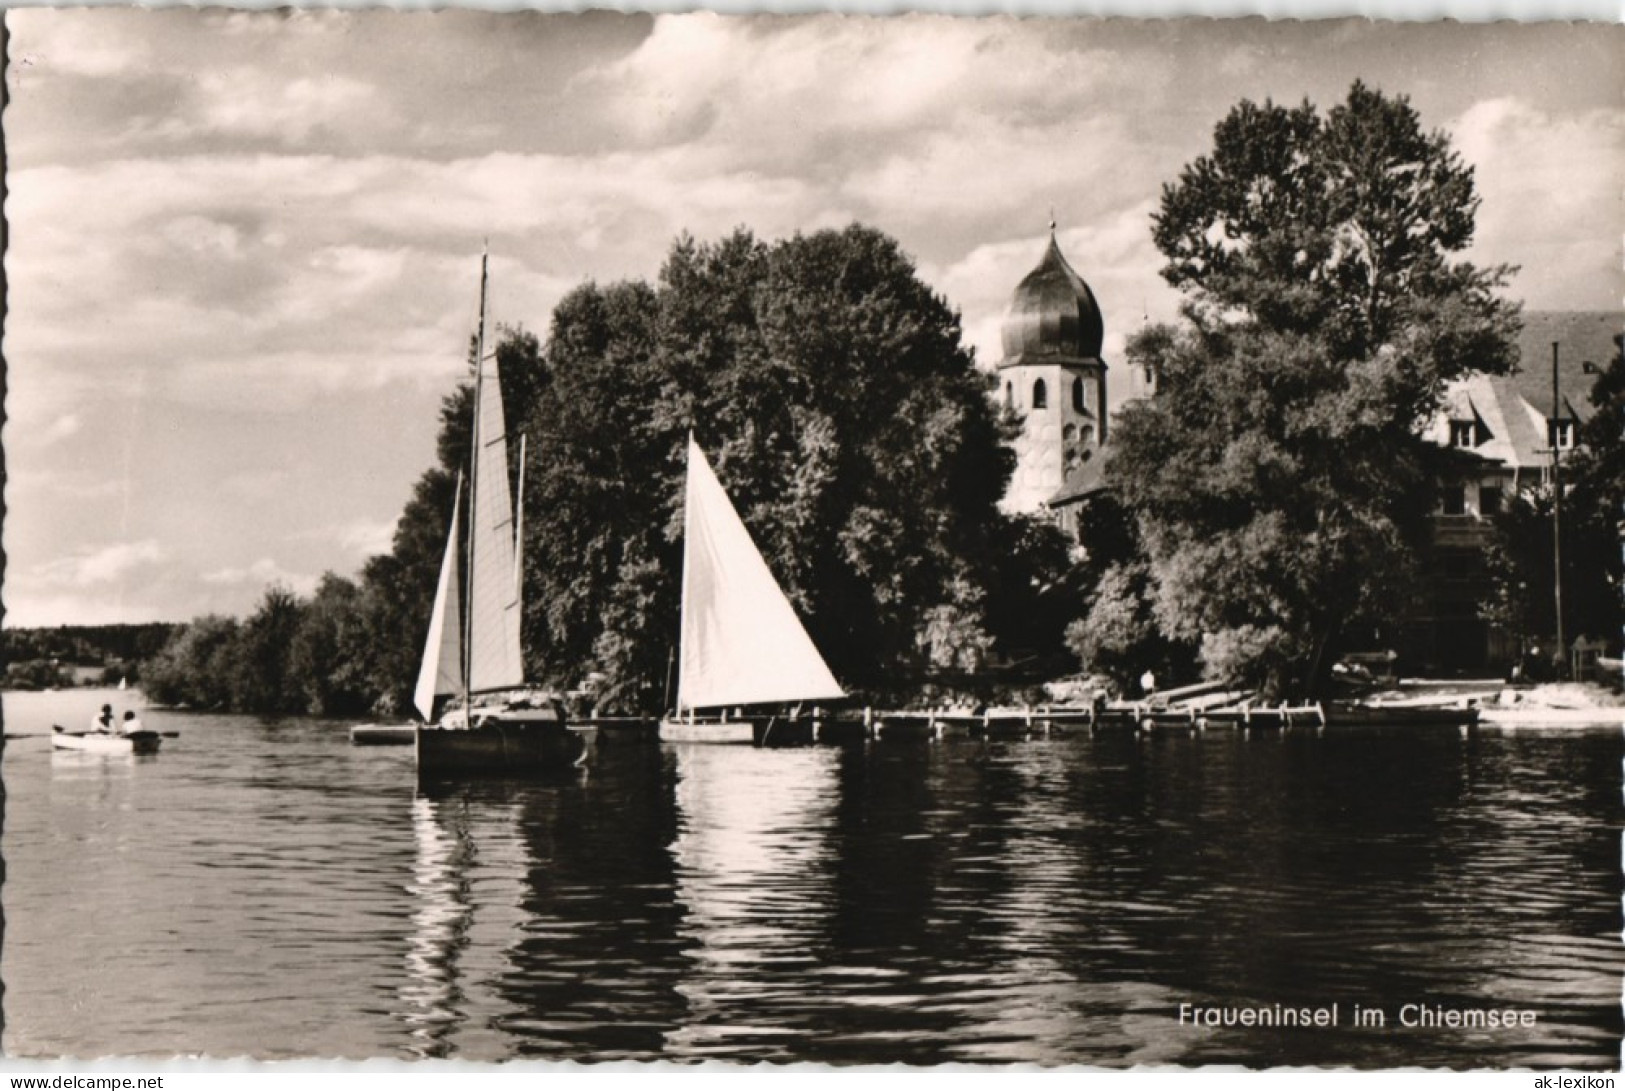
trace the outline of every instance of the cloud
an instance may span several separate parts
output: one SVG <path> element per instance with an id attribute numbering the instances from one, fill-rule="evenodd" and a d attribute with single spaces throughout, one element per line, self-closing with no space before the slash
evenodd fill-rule
<path id="1" fill-rule="evenodd" d="M 270 557 L 262 557 L 245 567 L 227 567 L 203 574 L 198 578 L 205 584 L 229 587 L 266 587 L 276 584 L 286 585 L 297 594 L 305 595 L 312 594 L 320 577 L 286 571 L 277 561 Z"/>
<path id="2" fill-rule="evenodd" d="M 1477 242 L 1470 255 L 1480 262 L 1521 265 L 1512 290 L 1531 309 L 1580 309 L 1618 306 L 1625 280 L 1621 275 L 1621 179 L 1625 177 L 1625 111 L 1613 109 L 1558 116 L 1514 95 L 1476 102 L 1451 125 L 1453 143 L 1473 169 L 1482 204 L 1477 215 Z"/>
<path id="3" fill-rule="evenodd" d="M 70 413 L 60 416 L 42 431 L 40 438 L 42 442 L 49 444 L 73 437 L 79 433 L 82 427 L 82 420 L 77 414 Z"/>
<path id="4" fill-rule="evenodd" d="M 374 521 L 359 521 L 337 528 L 332 537 L 346 548 L 359 557 L 368 558 L 388 553 L 392 547 L 397 520 L 378 520 Z"/>
<path id="5" fill-rule="evenodd" d="M 925 14 L 899 18 L 743 19 L 706 15 L 662 16 L 641 46 L 622 61 L 581 77 L 571 89 L 602 102 L 607 124 L 632 144 L 668 145 L 705 139 L 726 146 L 752 164 L 823 164 L 826 171 L 849 169 L 882 147 L 904 154 L 915 140 L 952 128 L 965 118 L 1020 117 L 1041 125 L 1076 115 L 1075 107 L 1123 72 L 1123 59 L 1113 51 L 1088 48 L 1074 25 L 1056 23 L 1039 34 L 1033 24 L 1008 18 L 962 19 Z M 1137 69 L 1142 88 L 1159 82 L 1156 65 Z"/>
<path id="6" fill-rule="evenodd" d="M 12 34 L 29 43 L 28 48 L 13 56 L 11 80 L 18 84 L 35 80 L 68 77 L 105 79 L 136 71 L 148 55 L 139 38 L 125 35 L 118 26 L 106 20 L 65 21 L 50 13 L 21 9 L 7 14 Z"/>
<path id="7" fill-rule="evenodd" d="M 460 374 L 476 314 L 478 249 L 491 239 L 491 319 L 543 334 L 556 301 L 584 280 L 653 279 L 677 233 L 715 240 L 741 224 L 767 240 L 861 219 L 894 236 L 962 318 L 984 366 L 998 360 L 1000 318 L 1012 289 L 1040 257 L 1052 207 L 1063 250 L 1102 302 L 1111 364 L 1140 320 L 1171 317 L 1178 298 L 1161 281 L 1147 221 L 1161 184 L 1211 145 L 1213 124 L 1241 97 L 1335 102 L 1357 72 L 1389 92 L 1413 93 L 1428 125 L 1449 117 L 1484 198 L 1475 260 L 1524 264 L 1514 291 L 1534 306 L 1602 306 L 1617 300 L 1622 143 L 1610 36 L 1587 29 L 1121 20 L 436 14 L 105 9 L 14 11 L 8 112 L 8 454 L 15 454 L 6 545 L 26 601 L 68 606 L 29 574 L 91 574 L 85 497 L 126 500 L 114 529 L 129 541 L 162 540 L 178 555 L 135 571 L 157 615 L 251 609 L 264 582 L 314 583 L 291 573 L 351 569 L 358 556 L 388 546 L 388 521 L 432 455 L 438 401 Z M 97 583 L 76 616 L 124 608 Z"/>
<path id="8" fill-rule="evenodd" d="M 205 135 L 231 135 L 266 138 L 291 147 L 305 143 L 315 130 L 330 127 L 348 127 L 359 116 L 377 125 L 390 123 L 379 115 L 381 107 L 377 90 L 366 82 L 330 73 L 319 78 L 286 79 L 286 74 L 272 69 L 256 71 L 239 69 L 229 73 L 208 73 L 198 82 L 205 105 L 196 130 L 175 133 L 176 139 L 193 139 Z"/>
<path id="9" fill-rule="evenodd" d="M 117 543 L 95 550 L 37 565 L 24 582 L 44 587 L 92 588 L 103 587 L 126 579 L 136 572 L 158 564 L 166 559 L 167 551 L 155 538 Z"/>

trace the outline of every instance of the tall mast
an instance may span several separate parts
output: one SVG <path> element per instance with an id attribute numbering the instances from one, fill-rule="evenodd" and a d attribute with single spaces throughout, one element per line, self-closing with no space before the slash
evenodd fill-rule
<path id="1" fill-rule="evenodd" d="M 1554 601 L 1559 678 L 1564 676 L 1568 663 L 1568 651 L 1565 642 L 1562 596 L 1562 545 L 1561 538 L 1562 488 L 1560 466 L 1563 429 L 1559 373 L 1559 341 L 1552 343 L 1552 386 L 1553 400 L 1552 455 L 1553 487 Z"/>
<path id="2" fill-rule="evenodd" d="M 518 492 L 516 504 L 514 535 L 514 584 L 513 588 L 515 607 L 523 618 L 523 536 L 524 514 L 524 493 L 526 462 L 526 435 L 522 432 L 520 447 Z"/>
<path id="3" fill-rule="evenodd" d="M 475 538 L 477 522 L 476 499 L 478 492 L 479 455 L 481 444 L 480 427 L 483 372 L 488 250 L 482 250 L 479 308 L 475 360 L 475 379 L 471 441 L 469 510 L 466 554 L 470 559 L 467 565 L 462 673 L 463 703 L 466 724 L 472 727 L 471 687 L 475 580 Z"/>
<path id="4" fill-rule="evenodd" d="M 678 646 L 680 656 L 687 651 L 686 644 L 689 604 L 690 555 L 693 549 L 692 536 L 694 510 L 693 462 L 696 445 L 692 426 L 688 431 L 685 453 L 685 478 L 683 539 L 684 545 L 680 589 L 680 622 Z M 680 657 L 678 667 L 678 679 L 675 711 L 680 714 L 683 708 L 684 686 L 683 662 Z"/>

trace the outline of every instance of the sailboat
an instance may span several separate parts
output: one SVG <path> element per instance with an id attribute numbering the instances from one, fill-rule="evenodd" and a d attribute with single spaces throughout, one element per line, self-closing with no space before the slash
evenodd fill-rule
<path id="1" fill-rule="evenodd" d="M 505 424 L 497 362 L 485 359 L 486 262 L 482 259 L 479 328 L 477 335 L 473 418 L 466 528 L 462 518 L 463 483 L 460 476 L 414 700 L 425 721 L 414 731 L 419 775 L 474 773 L 524 773 L 571 766 L 584 750 L 584 736 L 568 727 L 562 704 L 554 697 L 531 693 L 524 688 L 521 640 L 522 527 L 515 519 L 510 495 Z M 433 723 L 436 699 L 444 697 L 460 698 L 460 704 Z M 461 556 L 468 557 L 464 574 Z"/>
<path id="2" fill-rule="evenodd" d="M 698 444 L 690 434 L 687 450 L 679 670 L 675 715 L 662 720 L 658 736 L 664 741 L 701 742 L 770 742 L 774 727 L 784 728 L 779 717 L 729 716 L 727 709 L 838 699 L 845 695 L 771 572 Z M 701 710 L 714 710 L 707 718 L 696 715 Z"/>

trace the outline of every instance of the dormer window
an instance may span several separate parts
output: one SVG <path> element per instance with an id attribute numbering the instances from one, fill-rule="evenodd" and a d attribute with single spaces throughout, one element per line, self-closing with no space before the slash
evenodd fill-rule
<path id="1" fill-rule="evenodd" d="M 1560 419 L 1553 420 L 1548 419 L 1548 445 L 1554 449 L 1568 450 L 1574 448 L 1575 438 L 1575 422 L 1571 419 L 1566 420 Z"/>
<path id="2" fill-rule="evenodd" d="M 1450 446 L 1458 448 L 1472 448 L 1477 446 L 1479 442 L 1477 422 L 1472 420 L 1451 420 L 1450 425 Z"/>

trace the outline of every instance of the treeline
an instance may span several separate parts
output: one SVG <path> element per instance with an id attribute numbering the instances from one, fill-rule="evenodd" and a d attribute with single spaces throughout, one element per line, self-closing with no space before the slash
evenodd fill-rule
<path id="1" fill-rule="evenodd" d="M 383 650 L 407 637 L 391 630 L 377 586 L 369 594 L 355 581 L 327 573 L 311 598 L 301 598 L 283 586 L 269 587 L 256 611 L 245 620 L 217 615 L 203 616 L 181 629 L 142 670 L 143 692 L 153 702 L 203 709 L 225 709 L 269 714 L 362 715 L 376 708 L 392 709 L 399 683 L 381 668 L 389 659 Z"/>
<path id="2" fill-rule="evenodd" d="M 962 339 L 958 315 L 923 283 L 893 240 L 863 225 L 767 243 L 742 230 L 712 244 L 678 238 L 655 283 L 582 284 L 557 305 L 545 344 L 520 328 L 497 339 L 509 436 L 526 435 L 524 630 L 529 679 L 563 689 L 596 675 L 602 711 L 659 712 L 677 635 L 684 438 L 692 429 L 815 641 L 847 688 L 872 701 L 934 700 L 937 685 L 986 686 L 995 666 L 1024 663 L 1035 679 L 1084 666 L 1133 693 L 1148 666 L 1164 681 L 1213 676 L 1278 697 L 1318 694 L 1339 656 L 1421 614 L 1438 483 L 1453 471 L 1422 433 L 1448 382 L 1471 371 L 1504 372 L 1513 359 L 1519 309 L 1499 296 L 1511 270 L 1466 263 L 1478 202 L 1471 169 L 1407 102 L 1358 84 L 1332 110 L 1241 102 L 1215 127 L 1213 148 L 1165 186 L 1151 229 L 1168 281 L 1186 297 L 1180 323 L 1142 328 L 1127 343 L 1127 363 L 1157 375 L 1158 389 L 1114 420 L 1102 491 L 1087 502 L 1082 543 L 1066 543 L 1050 523 L 1000 512 L 1017 421 L 996 406 Z M 388 554 L 371 559 L 355 581 L 329 575 L 309 601 L 274 588 L 251 619 L 201 618 L 148 666 L 148 689 L 161 699 L 243 709 L 337 713 L 407 710 L 460 471 L 466 465 L 471 395 L 465 385 L 442 404 L 437 463 L 419 479 Z M 1598 386 L 1601 409 L 1573 463 L 1574 531 L 1599 559 L 1586 606 L 1619 622 L 1621 574 L 1605 547 L 1622 510 L 1621 363 Z M 1484 609 L 1512 628 L 1541 625 L 1537 510 L 1522 512 L 1517 500 L 1503 530 L 1504 557 L 1491 558 L 1501 595 Z"/>
<path id="3" fill-rule="evenodd" d="M 138 681 L 141 662 L 159 652 L 181 626 L 167 623 L 66 626 L 0 630 L 0 649 L 5 665 L 5 687 L 9 689 L 36 689 L 70 685 L 89 668 L 97 668 L 95 682 L 116 683 L 122 679 Z"/>
<path id="4" fill-rule="evenodd" d="M 920 698 L 936 682 L 982 675 L 991 664 L 1024 663 L 1033 677 L 1070 667 L 1063 632 L 1076 610 L 1065 543 L 1054 527 L 998 510 L 1012 466 L 1010 428 L 988 396 L 990 381 L 963 345 L 958 315 L 922 282 L 894 241 L 865 226 L 766 243 L 743 230 L 713 244 L 677 239 L 656 283 L 585 284 L 556 307 L 546 345 L 522 329 L 500 330 L 497 347 L 509 436 L 526 435 L 524 623 L 528 678 L 563 690 L 597 675 L 600 710 L 660 712 L 678 627 L 683 449 L 690 429 L 707 452 L 776 575 L 844 685 L 876 699 Z M 162 702 L 278 713 L 404 713 L 409 707 L 459 473 L 467 459 L 471 392 L 464 384 L 442 405 L 437 463 L 417 483 L 387 555 L 372 558 L 354 581 L 329 574 L 309 600 L 275 587 L 249 619 L 201 618 L 185 629 L 145 669 L 147 693 Z"/>

